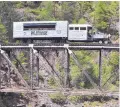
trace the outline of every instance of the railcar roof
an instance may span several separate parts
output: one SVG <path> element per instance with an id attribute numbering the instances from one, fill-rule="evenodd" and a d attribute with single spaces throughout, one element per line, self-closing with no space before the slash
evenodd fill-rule
<path id="1" fill-rule="evenodd" d="M 53 23 L 62 22 L 60 23 L 65 22 L 69 22 L 67 21 L 24 21 L 22 22 L 14 22 L 17 23 Z"/>
<path id="2" fill-rule="evenodd" d="M 69 24 L 69 27 L 88 27 L 86 26 L 92 27 L 92 25 L 88 24 Z"/>

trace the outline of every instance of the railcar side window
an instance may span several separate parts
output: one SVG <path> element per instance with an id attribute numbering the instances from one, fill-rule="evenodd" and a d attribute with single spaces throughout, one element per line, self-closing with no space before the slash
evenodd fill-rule
<path id="1" fill-rule="evenodd" d="M 73 30 L 73 27 L 69 27 L 69 30 Z"/>
<path id="2" fill-rule="evenodd" d="M 79 27 L 75 27 L 75 30 L 79 30 Z"/>
<path id="3" fill-rule="evenodd" d="M 55 30 L 56 24 L 54 23 L 26 23 L 28 24 L 24 24 L 24 30 Z"/>
<path id="4" fill-rule="evenodd" d="M 80 30 L 86 30 L 86 27 L 80 27 Z"/>

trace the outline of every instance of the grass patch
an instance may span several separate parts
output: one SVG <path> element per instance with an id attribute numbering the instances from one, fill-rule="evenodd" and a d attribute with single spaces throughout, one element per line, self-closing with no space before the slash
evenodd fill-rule
<path id="1" fill-rule="evenodd" d="M 65 104 L 66 100 L 66 96 L 60 92 L 59 93 L 51 94 L 49 94 L 50 99 L 51 97 L 52 102 L 57 104 L 61 105 Z"/>

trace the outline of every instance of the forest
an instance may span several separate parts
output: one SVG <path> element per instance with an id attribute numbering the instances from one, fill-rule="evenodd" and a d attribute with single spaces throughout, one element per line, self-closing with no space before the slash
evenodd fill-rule
<path id="1" fill-rule="evenodd" d="M 73 24 L 90 24 L 97 30 L 104 33 L 112 35 L 111 39 L 116 43 L 119 43 L 119 2 L 115 1 L 23 1 L 11 1 L 7 2 L 3 1 L 0 1 L 0 43 L 4 43 L 7 44 L 13 42 L 13 22 L 26 21 L 51 21 L 66 20 Z M 75 51 L 75 53 L 81 65 L 81 69 L 79 69 L 77 65 L 74 62 L 72 58 L 70 58 L 70 88 L 73 89 L 78 89 L 87 88 L 85 89 L 93 88 L 89 81 L 88 81 L 86 77 L 83 76 L 82 71 L 86 69 L 92 79 L 97 83 L 95 84 L 99 84 L 99 71 L 98 73 L 99 67 L 99 56 L 98 51 L 94 51 L 90 50 L 91 51 L 80 50 L 82 51 Z M 102 55 L 102 88 L 106 90 L 115 91 L 119 89 L 119 52 L 115 51 L 104 51 Z M 56 79 L 57 78 L 52 76 L 48 79 L 48 83 L 50 87 L 55 88 L 59 88 L 58 84 L 63 87 L 64 87 L 64 83 L 63 85 L 60 80 Z M 59 73 L 60 78 L 64 78 L 64 71 L 59 62 L 56 61 L 54 65 Z M 24 52 L 20 52 L 17 56 L 20 61 L 23 65 L 27 63 L 27 61 L 26 56 Z M 59 95 L 59 98 L 58 96 L 50 95 L 51 99 L 61 101 L 62 98 L 64 101 L 64 96 Z M 75 96 L 73 96 L 70 98 L 73 102 L 77 102 L 79 98 Z M 42 74 L 39 75 L 42 81 L 44 78 Z M 27 75 L 23 78 L 27 79 Z M 16 63 L 13 59 L 13 63 L 16 64 Z M 112 77 L 110 76 L 113 75 Z M 88 107 L 90 106 L 85 106 Z"/>

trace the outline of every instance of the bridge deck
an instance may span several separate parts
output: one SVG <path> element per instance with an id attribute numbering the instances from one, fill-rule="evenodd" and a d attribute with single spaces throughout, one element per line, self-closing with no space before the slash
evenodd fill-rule
<path id="1" fill-rule="evenodd" d="M 116 49 L 120 49 L 119 45 L 117 44 L 110 45 L 106 44 L 108 45 L 103 44 L 105 45 L 99 44 L 31 44 L 33 45 L 29 44 L 17 44 L 19 45 L 15 44 L 13 45 L 9 44 L 7 45 L 0 45 L 0 49 L 28 49 L 32 47 L 32 48 L 39 49 L 63 49 L 68 48 L 74 50 L 79 49 L 77 50 L 81 49 L 96 50 L 102 49 L 106 49 L 111 50 L 112 48 L 112 50 Z"/>

